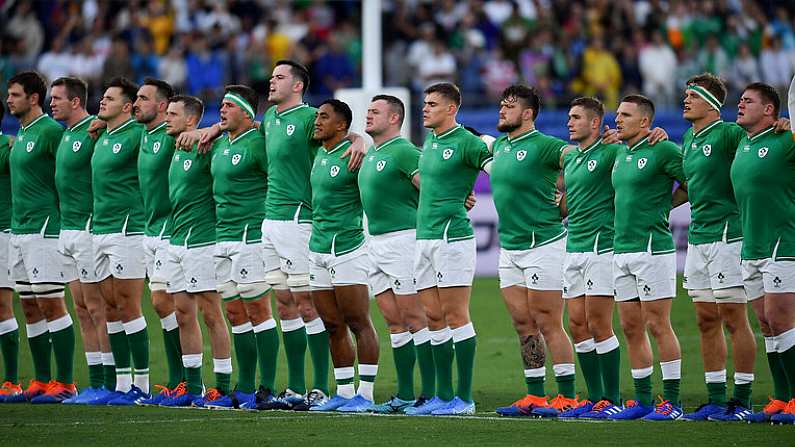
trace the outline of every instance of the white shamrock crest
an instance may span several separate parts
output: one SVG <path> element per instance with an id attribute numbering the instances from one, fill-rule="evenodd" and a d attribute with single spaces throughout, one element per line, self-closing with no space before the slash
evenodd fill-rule
<path id="1" fill-rule="evenodd" d="M 35 145 L 36 144 L 32 141 L 29 141 L 26 145 L 26 150 L 27 152 L 31 152 L 33 149 Z"/>
<path id="2" fill-rule="evenodd" d="M 442 154 L 444 160 L 447 160 L 451 158 L 454 152 L 454 150 L 449 148 L 448 149 L 444 149 L 444 150 Z"/>
<path id="3" fill-rule="evenodd" d="M 123 146 L 119 143 L 115 143 L 112 148 L 112 152 L 115 154 L 119 153 L 121 151 L 122 147 Z"/>
<path id="4" fill-rule="evenodd" d="M 161 142 L 157 141 L 159 142 L 155 142 L 153 146 L 153 152 L 156 154 L 159 150 L 161 146 Z"/>
<path id="5" fill-rule="evenodd" d="M 758 150 L 758 155 L 760 158 L 764 158 L 767 154 L 769 151 L 770 150 L 766 147 L 763 147 Z"/>
<path id="6" fill-rule="evenodd" d="M 704 155 L 708 157 L 711 155 L 711 151 L 712 149 L 710 144 L 707 144 L 702 147 L 702 151 Z"/>
<path id="7" fill-rule="evenodd" d="M 518 161 L 522 161 L 526 156 L 528 151 L 522 150 L 516 152 L 516 158 Z"/>
<path id="8" fill-rule="evenodd" d="M 638 169 L 643 169 L 645 166 L 647 162 L 647 158 L 643 157 L 645 158 L 640 158 L 637 163 Z"/>
<path id="9" fill-rule="evenodd" d="M 75 141 L 72 146 L 73 153 L 74 152 L 78 152 L 80 149 L 82 144 L 81 141 Z"/>
<path id="10" fill-rule="evenodd" d="M 381 171 L 385 168 L 386 162 L 385 160 L 381 160 L 377 162 L 376 166 L 376 170 L 380 172 Z"/>
<path id="11" fill-rule="evenodd" d="M 334 165 L 330 167 L 330 175 L 331 177 L 335 177 L 339 174 L 340 170 L 340 169 L 338 166 Z"/>
<path id="12" fill-rule="evenodd" d="M 241 155 L 239 154 L 234 154 L 231 160 L 233 165 L 237 165 L 240 161 L 241 159 Z"/>
<path id="13" fill-rule="evenodd" d="M 289 137 L 290 136 L 294 133 L 295 129 L 295 126 L 292 124 L 290 124 L 286 126 L 286 133 Z"/>
<path id="14" fill-rule="evenodd" d="M 188 171 L 190 168 L 192 164 L 192 160 L 185 160 L 183 163 L 183 169 L 186 171 Z"/>
<path id="15" fill-rule="evenodd" d="M 589 160 L 587 164 L 587 168 L 589 172 L 592 172 L 596 168 L 598 163 L 597 160 Z"/>

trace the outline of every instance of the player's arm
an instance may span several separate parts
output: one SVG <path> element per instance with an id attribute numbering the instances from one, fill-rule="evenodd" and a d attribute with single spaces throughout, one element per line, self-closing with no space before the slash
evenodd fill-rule
<path id="1" fill-rule="evenodd" d="M 789 119 L 784 117 L 780 117 L 774 124 L 774 133 L 780 133 L 787 132 L 791 131 L 791 124 Z"/>
<path id="2" fill-rule="evenodd" d="M 794 75 L 788 92 L 788 111 L 790 117 L 795 117 L 795 77 Z M 793 137 L 795 140 L 795 133 L 793 133 Z"/>
<path id="3" fill-rule="evenodd" d="M 102 132 L 107 128 L 107 122 L 98 118 L 92 120 L 87 131 L 89 135 L 93 140 L 97 140 Z"/>
<path id="4" fill-rule="evenodd" d="M 674 191 L 672 195 L 672 207 L 675 208 L 689 201 L 686 182 L 679 184 L 677 188 Z"/>
<path id="5" fill-rule="evenodd" d="M 664 128 L 656 127 L 649 133 L 649 144 L 653 145 L 661 141 L 666 141 L 670 138 Z M 609 128 L 606 124 L 605 126 L 602 138 L 604 144 L 620 144 L 621 141 L 618 137 L 617 130 Z"/>
<path id="6" fill-rule="evenodd" d="M 349 132 L 346 138 L 353 143 L 351 145 L 339 158 L 344 159 L 350 156 L 348 163 L 348 167 L 349 171 L 355 171 L 360 167 L 366 153 L 364 138 L 360 135 L 354 132 Z"/>
<path id="7" fill-rule="evenodd" d="M 177 149 L 188 151 L 195 145 L 197 145 L 198 153 L 204 153 L 210 150 L 215 139 L 223 133 L 218 122 L 209 127 L 187 131 L 180 134 L 175 143 Z"/>

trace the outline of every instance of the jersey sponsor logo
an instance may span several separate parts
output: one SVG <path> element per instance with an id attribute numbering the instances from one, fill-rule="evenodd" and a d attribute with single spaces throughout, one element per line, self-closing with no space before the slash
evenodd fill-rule
<path id="1" fill-rule="evenodd" d="M 581 163 L 582 159 L 582 157 L 578 157 L 575 159 L 575 163 L 579 165 Z"/>
<path id="2" fill-rule="evenodd" d="M 646 166 L 647 162 L 647 158 L 643 157 L 643 158 L 638 159 L 637 164 L 638 169 L 642 169 Z"/>
<path id="3" fill-rule="evenodd" d="M 712 148 L 710 144 L 706 144 L 702 147 L 702 151 L 705 156 L 709 157 L 711 154 Z"/>
<path id="4" fill-rule="evenodd" d="M 82 143 L 81 141 L 76 141 L 72 144 L 72 148 L 73 152 L 77 152 L 80 150 Z"/>
<path id="5" fill-rule="evenodd" d="M 105 139 L 104 139 L 102 144 L 104 145 L 108 145 L 109 144 L 109 140 L 107 138 Z"/>
<path id="6" fill-rule="evenodd" d="M 148 143 L 148 136 L 144 136 L 143 143 L 144 141 L 144 144 Z"/>
<path id="7" fill-rule="evenodd" d="M 750 147 L 749 145 L 745 145 L 743 148 L 743 152 L 748 152 L 750 151 Z"/>
<path id="8" fill-rule="evenodd" d="M 123 146 L 119 143 L 115 143 L 112 148 L 112 152 L 115 154 L 119 153 L 121 151 L 122 147 Z"/>
<path id="9" fill-rule="evenodd" d="M 527 154 L 527 151 L 523 150 L 520 150 L 516 152 L 516 157 L 517 161 L 521 161 L 524 160 Z"/>
<path id="10" fill-rule="evenodd" d="M 769 151 L 768 147 L 763 147 L 758 150 L 758 154 L 759 158 L 763 158 L 767 155 Z"/>
<path id="11" fill-rule="evenodd" d="M 35 142 L 31 141 L 30 141 L 26 144 L 26 152 L 32 152 L 33 148 L 34 150 Z"/>
<path id="12" fill-rule="evenodd" d="M 286 133 L 289 137 L 290 136 L 294 133 L 295 129 L 295 125 L 291 124 L 290 124 L 286 126 Z"/>
<path id="13" fill-rule="evenodd" d="M 188 171 L 190 168 L 192 164 L 192 160 L 185 160 L 183 163 L 183 167 L 184 171 Z"/>
<path id="14" fill-rule="evenodd" d="M 432 149 L 437 149 L 438 147 L 438 143 L 434 142 L 433 144 L 432 142 Z"/>
<path id="15" fill-rule="evenodd" d="M 376 170 L 379 172 L 383 171 L 384 167 L 385 169 L 386 162 L 385 160 L 381 160 L 376 163 Z"/>
<path id="16" fill-rule="evenodd" d="M 71 138 L 70 135 L 66 135 L 64 138 L 65 143 L 66 142 L 70 141 Z"/>
<path id="17" fill-rule="evenodd" d="M 230 151 L 228 148 L 223 151 L 223 155 L 228 156 L 230 152 Z"/>
<path id="18" fill-rule="evenodd" d="M 175 161 L 179 161 L 180 159 L 180 155 L 179 153 L 175 153 L 174 159 Z"/>
<path id="19" fill-rule="evenodd" d="M 157 154 L 159 151 L 161 146 L 161 142 L 157 141 L 159 142 L 155 142 L 153 146 L 153 153 Z"/>
<path id="20" fill-rule="evenodd" d="M 450 148 L 448 148 L 443 150 L 442 155 L 443 159 L 446 160 L 450 159 L 454 153 L 454 150 Z"/>
<path id="21" fill-rule="evenodd" d="M 335 177 L 339 174 L 340 170 L 340 169 L 338 166 L 334 165 L 332 165 L 329 172 L 331 177 Z"/>
<path id="22" fill-rule="evenodd" d="M 240 162 L 241 158 L 241 155 L 239 154 L 234 154 L 231 159 L 232 165 L 236 165 Z"/>
<path id="23" fill-rule="evenodd" d="M 589 172 L 593 172 L 595 168 L 596 168 L 598 163 L 597 160 L 589 160 L 587 164 L 587 168 Z"/>

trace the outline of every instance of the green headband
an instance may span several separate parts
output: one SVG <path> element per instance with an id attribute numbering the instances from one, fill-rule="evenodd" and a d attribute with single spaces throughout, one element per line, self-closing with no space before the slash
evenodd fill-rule
<path id="1" fill-rule="evenodd" d="M 254 110 L 250 104 L 239 95 L 231 92 L 225 93 L 224 99 L 233 102 L 243 109 L 249 116 L 253 121 L 255 117 Z"/>
<path id="2" fill-rule="evenodd" d="M 714 95 L 704 88 L 698 85 L 691 84 L 687 86 L 687 91 L 691 91 L 697 94 L 701 97 L 716 110 L 719 112 L 722 104 Z"/>

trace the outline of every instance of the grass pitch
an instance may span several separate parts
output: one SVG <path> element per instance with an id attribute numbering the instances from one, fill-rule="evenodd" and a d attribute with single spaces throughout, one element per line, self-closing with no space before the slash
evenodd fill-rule
<path id="1" fill-rule="evenodd" d="M 9 445 L 141 445 L 147 443 L 179 445 L 215 444 L 242 445 L 283 445 L 287 443 L 402 445 L 427 443 L 484 445 L 529 443 L 539 445 L 614 445 L 627 442 L 643 445 L 655 443 L 708 446 L 752 445 L 795 446 L 795 426 L 783 426 L 674 422 L 670 423 L 567 421 L 499 418 L 494 412 L 495 407 L 508 404 L 524 394 L 524 382 L 516 337 L 501 299 L 496 279 L 482 278 L 474 284 L 471 310 L 478 337 L 474 392 L 478 413 L 474 417 L 456 418 L 319 414 L 276 412 L 211 411 L 194 409 L 133 408 L 0 405 L 0 427 Z M 682 347 L 683 363 L 681 391 L 684 406 L 691 410 L 706 398 L 697 327 L 692 303 L 682 289 L 674 303 L 672 319 Z M 381 357 L 376 389 L 376 400 L 386 400 L 396 389 L 395 373 L 387 331 L 373 302 L 373 318 L 381 339 Z M 152 384 L 166 380 L 165 363 L 159 321 L 145 297 L 145 314 L 150 327 Z M 766 403 L 772 388 L 762 340 L 759 334 L 754 403 L 758 407 Z M 622 345 L 622 389 L 625 399 L 634 396 L 624 343 L 616 316 L 615 323 Z M 27 381 L 32 373 L 29 353 L 21 324 L 21 379 Z M 88 383 L 83 350 L 77 349 L 75 366 L 78 385 Z M 205 379 L 212 384 L 211 356 L 208 346 L 205 350 Z M 286 366 L 281 356 L 276 386 L 285 386 Z M 556 387 L 550 366 L 547 378 L 547 394 L 555 394 Z M 662 392 L 659 366 L 655 365 L 654 382 L 655 392 Z M 578 374 L 577 389 L 581 396 L 587 396 L 584 380 Z M 733 369 L 729 366 L 729 393 Z M 307 355 L 308 380 L 311 371 Z M 755 332 L 760 331 L 751 317 Z"/>

